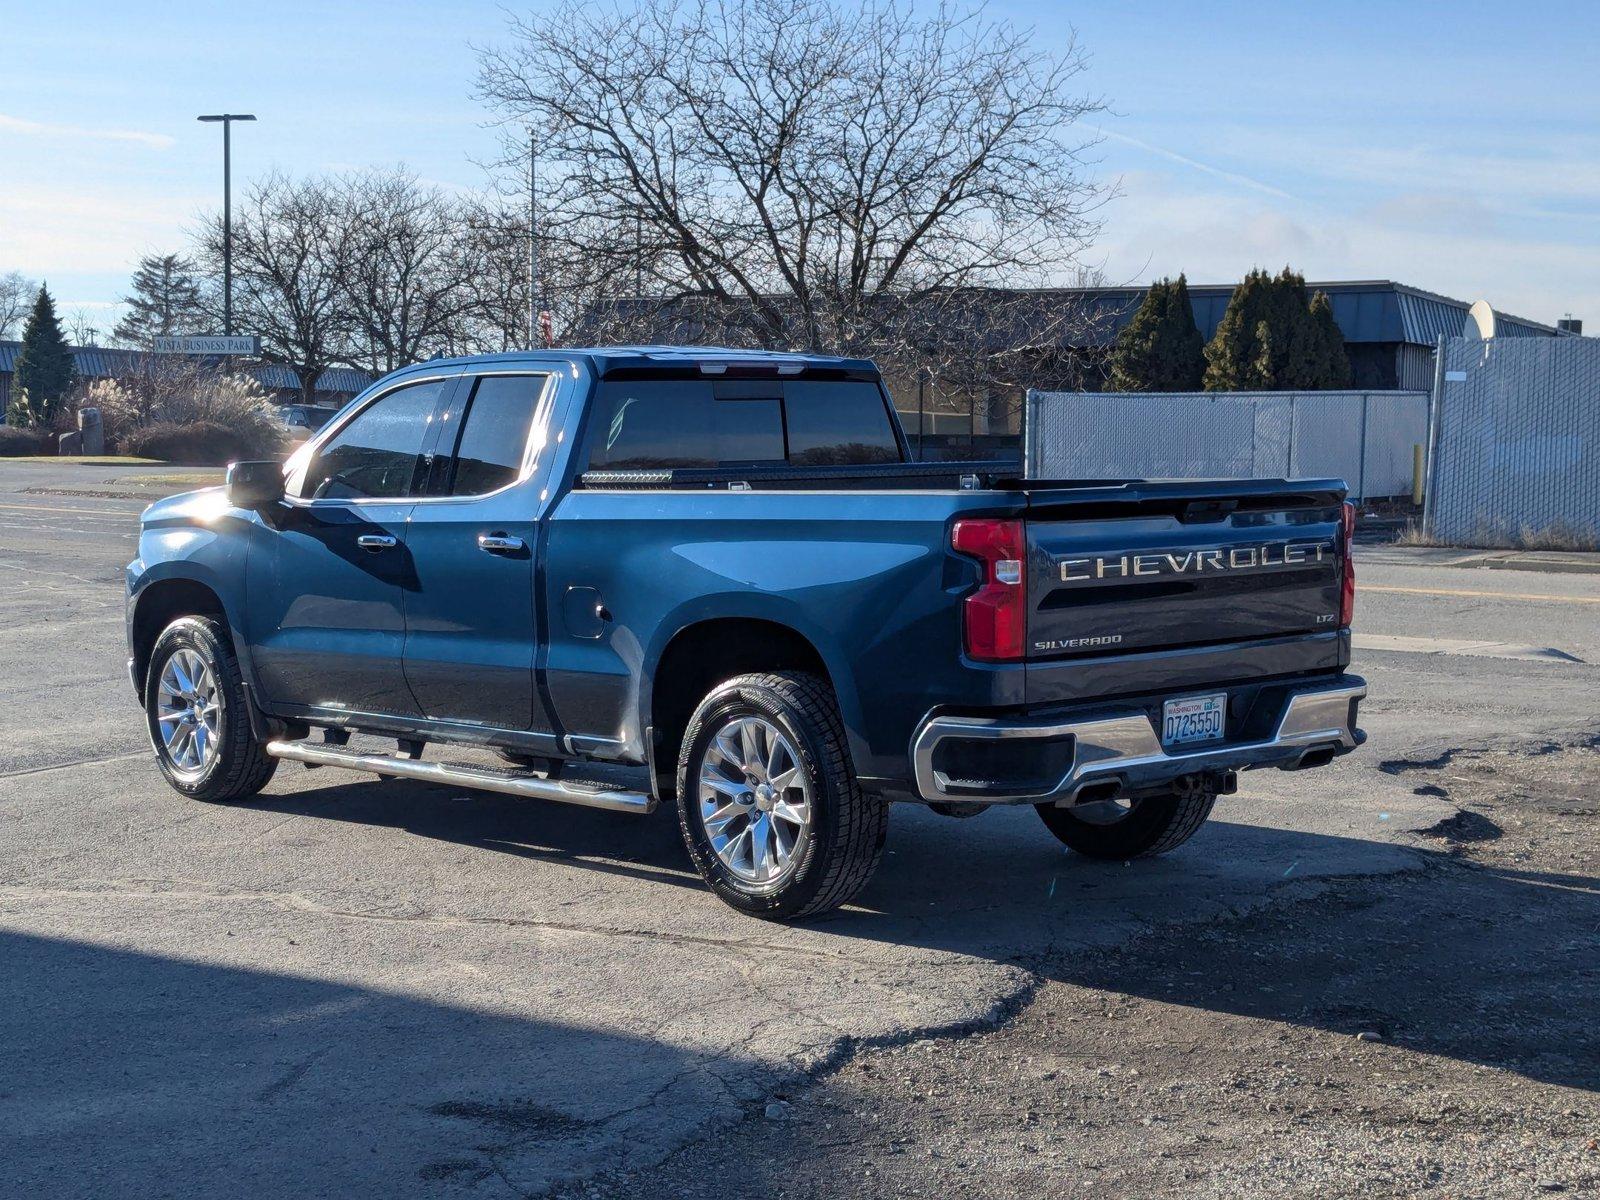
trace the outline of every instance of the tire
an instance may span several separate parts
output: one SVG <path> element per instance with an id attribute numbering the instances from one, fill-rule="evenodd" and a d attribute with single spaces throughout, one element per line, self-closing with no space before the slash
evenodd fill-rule
<path id="1" fill-rule="evenodd" d="M 493 752 L 507 765 L 522 770 L 542 771 L 553 777 L 559 775 L 560 765 L 558 761 L 545 756 L 533 755 L 502 747 L 496 747 Z"/>
<path id="2" fill-rule="evenodd" d="M 1121 817 L 1105 823 L 1094 823 L 1068 809 L 1042 804 L 1035 807 L 1046 826 L 1067 847 L 1090 858 L 1109 861 L 1124 861 L 1158 855 L 1175 849 L 1194 835 L 1209 816 L 1217 795 L 1215 789 L 1195 785 L 1135 800 Z"/>
<path id="3" fill-rule="evenodd" d="M 718 686 L 699 704 L 688 725 L 679 755 L 677 787 L 680 825 L 692 861 L 711 891 L 739 912 L 771 920 L 787 920 L 819 914 L 846 904 L 866 885 L 881 859 L 887 828 L 888 802 L 862 792 L 851 765 L 835 697 L 825 682 L 803 673 L 741 675 Z M 763 863 L 756 860 L 756 846 L 764 846 Z M 745 737 L 753 738 L 755 754 L 750 754 Z M 753 774 L 739 764 L 757 763 Z"/>
<path id="4" fill-rule="evenodd" d="M 216 620 L 192 615 L 174 621 L 159 635 L 152 652 L 145 685 L 147 727 L 159 768 L 176 791 L 197 800 L 223 803 L 255 796 L 273 776 L 279 760 L 266 755 L 252 728 L 240 667 L 226 631 Z M 175 720 L 172 715 L 184 709 L 183 697 L 172 693 L 168 684 L 194 683 L 187 712 L 204 715 Z M 180 737 L 170 744 L 165 730 L 189 730 L 187 743 Z M 195 663 L 204 667 L 197 681 Z M 177 660 L 177 668 L 169 676 L 168 667 Z"/>

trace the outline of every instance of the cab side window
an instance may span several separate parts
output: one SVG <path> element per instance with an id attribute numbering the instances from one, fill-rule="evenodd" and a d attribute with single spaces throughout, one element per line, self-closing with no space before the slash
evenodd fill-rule
<path id="1" fill-rule="evenodd" d="M 291 493 L 304 499 L 350 499 L 405 498 L 420 490 L 419 468 L 434 412 L 443 393 L 453 380 L 433 380 L 396 389 L 367 406 L 320 448 L 300 480 L 290 479 Z"/>
<path id="2" fill-rule="evenodd" d="M 446 494 L 461 496 L 481 495 L 498 490 L 515 481 L 520 476 L 546 375 L 505 375 L 479 377 L 466 409 L 455 446 Z"/>

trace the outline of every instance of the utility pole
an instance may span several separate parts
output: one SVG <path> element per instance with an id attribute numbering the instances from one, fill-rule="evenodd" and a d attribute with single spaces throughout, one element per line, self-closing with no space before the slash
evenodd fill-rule
<path id="1" fill-rule="evenodd" d="M 225 114 L 199 115 L 196 120 L 209 123 L 219 122 L 223 124 L 224 136 L 224 336 L 231 336 L 233 332 L 232 310 L 231 231 L 231 123 L 235 121 L 254 121 L 258 118 L 251 114 Z"/>

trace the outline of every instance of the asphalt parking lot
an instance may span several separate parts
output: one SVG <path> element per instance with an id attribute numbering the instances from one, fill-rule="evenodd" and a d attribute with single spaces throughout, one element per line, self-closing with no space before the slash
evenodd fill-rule
<path id="1" fill-rule="evenodd" d="M 1115 1194 L 1355 1194 L 1508 1194 L 1594 1189 L 1599 1173 L 1595 1023 L 1600 920 L 1594 812 L 1600 792 L 1600 575 L 1470 569 L 1444 555 L 1373 546 L 1359 552 L 1358 670 L 1369 678 L 1368 745 L 1324 771 L 1250 774 L 1193 842 L 1158 862 L 1109 866 L 1066 855 L 1028 810 L 1000 810 L 964 822 L 898 807 L 883 868 L 856 906 L 795 928 L 741 919 L 700 889 L 666 809 L 644 819 L 289 766 L 249 805 L 198 806 L 166 788 L 152 764 L 123 666 L 121 571 L 136 549 L 136 519 L 152 469 L 0 462 L 0 1193 L 21 1196 L 535 1195 L 587 1186 L 618 1194 L 803 1194 L 1053 1194 L 1116 1184 Z M 1363 1153 L 1340 1116 L 1283 1098 L 1313 1075 L 1365 1088 L 1379 1075 L 1442 1106 L 1482 1113 L 1493 1138 L 1439 1146 L 1411 1111 L 1395 1109 Z M 1522 1028 L 1515 1048 L 1488 1052 L 1473 1016 Z M 1229 1140 L 1273 1143 L 1280 1160 L 1249 1171 Z M 1210 1088 L 1178 1041 L 1244 1082 Z M 1427 1142 L 1443 1164 L 1433 1176 L 1394 1168 Z M 1511 833 L 1476 860 L 1475 818 Z M 1522 965 L 1467 997 L 1459 988 L 1511 959 Z M 1343 1113 L 1355 1122 L 1390 1110 L 1352 1093 Z M 1252 1116 L 1218 1131 L 1242 1096 Z M 1512 1170 L 1500 1143 L 1526 1153 Z"/>

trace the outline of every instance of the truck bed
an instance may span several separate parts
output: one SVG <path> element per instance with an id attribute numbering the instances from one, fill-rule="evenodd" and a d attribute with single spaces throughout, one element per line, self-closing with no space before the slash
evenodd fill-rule
<path id="1" fill-rule="evenodd" d="M 1106 503 L 1124 510 L 1129 504 L 1166 509 L 1211 501 L 1234 501 L 1242 509 L 1285 502 L 1310 504 L 1333 503 L 1344 497 L 1345 485 L 1336 479 L 1304 479 L 1152 480 L 1115 478 L 1034 480 L 1023 478 L 1019 467 L 999 460 L 793 466 L 766 466 L 587 471 L 574 480 L 577 487 L 594 490 L 994 490 L 1026 496 L 1030 507 L 1044 517 L 1057 507 L 1083 509 Z"/>

